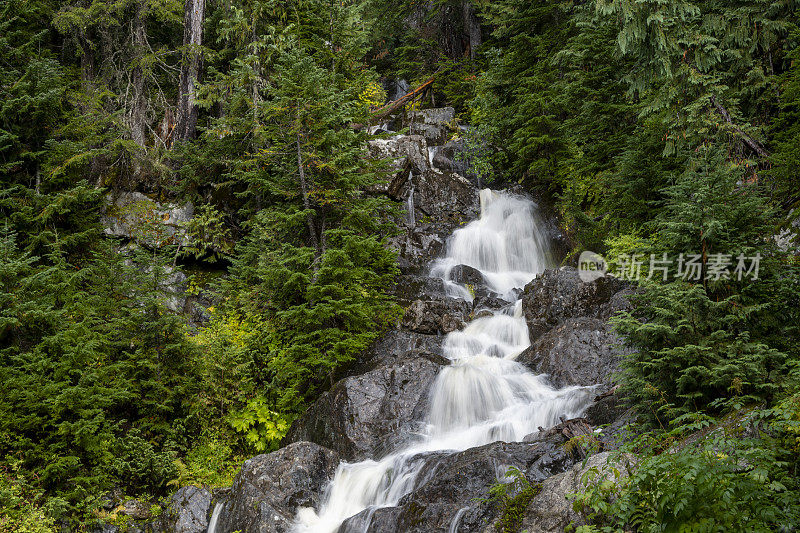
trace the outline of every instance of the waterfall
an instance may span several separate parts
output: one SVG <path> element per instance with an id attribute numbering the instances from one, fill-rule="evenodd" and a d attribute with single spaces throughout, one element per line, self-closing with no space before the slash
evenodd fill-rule
<path id="1" fill-rule="evenodd" d="M 407 207 L 408 224 L 410 228 L 415 228 L 415 214 L 414 195 L 415 189 L 414 185 L 412 181 L 413 177 L 413 173 L 409 172 L 408 180 L 411 184 L 407 199 L 406 201 Z"/>
<path id="2" fill-rule="evenodd" d="M 575 386 L 557 390 L 549 386 L 543 376 L 536 376 L 514 360 L 530 343 L 521 300 L 511 305 L 516 298 L 515 289 L 521 288 L 549 264 L 548 245 L 530 200 L 486 189 L 481 192 L 481 217 L 454 232 L 448 242 L 446 257 L 433 263 L 431 275 L 446 280 L 449 295 L 472 300 L 469 288 L 450 281 L 449 274 L 454 266 L 464 264 L 480 270 L 488 287 L 509 301 L 509 308 L 472 321 L 462 330 L 448 334 L 443 345 L 443 353 L 452 363 L 443 368 L 432 387 L 426 432 L 418 440 L 384 457 L 353 463 L 342 462 L 326 490 L 319 511 L 305 507 L 298 511 L 294 531 L 298 533 L 334 533 L 344 520 L 364 510 L 396 505 L 400 498 L 412 490 L 425 459 L 422 454 L 433 451 L 459 451 L 497 441 L 518 441 L 539 428 L 554 426 L 562 415 L 568 418 L 579 416 L 589 403 L 592 388 Z"/>
<path id="3" fill-rule="evenodd" d="M 212 512 L 207 529 L 207 533 L 215 533 L 218 521 L 223 507 L 223 503 L 217 502 Z"/>
<path id="4" fill-rule="evenodd" d="M 462 517 L 470 507 L 463 507 L 456 513 L 452 521 L 448 530 L 448 533 L 457 533 L 459 524 Z"/>

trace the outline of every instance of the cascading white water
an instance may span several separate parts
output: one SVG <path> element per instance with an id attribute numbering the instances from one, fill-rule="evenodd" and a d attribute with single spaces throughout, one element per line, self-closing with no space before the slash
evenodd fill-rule
<path id="1" fill-rule="evenodd" d="M 543 376 L 536 376 L 514 360 L 530 343 L 520 300 L 512 305 L 515 289 L 523 287 L 549 264 L 547 240 L 540 229 L 532 201 L 486 189 L 481 192 L 481 218 L 454 232 L 448 243 L 446 257 L 433 263 L 431 275 L 445 280 L 449 296 L 473 300 L 467 287 L 450 281 L 449 276 L 453 266 L 464 264 L 480 270 L 489 288 L 509 300 L 509 308 L 472 321 L 463 330 L 450 333 L 443 343 L 443 353 L 452 364 L 442 369 L 433 386 L 425 434 L 415 442 L 382 458 L 355 463 L 341 463 L 325 493 L 320 509 L 303 508 L 298 511 L 295 526 L 296 533 L 334 533 L 344 520 L 364 510 L 396 505 L 400 498 L 412 490 L 417 476 L 424 463 L 423 453 L 434 451 L 459 451 L 497 441 L 517 441 L 541 427 L 549 427 L 557 423 L 561 415 L 570 418 L 580 415 L 589 403 L 592 387 L 570 387 L 558 390 L 549 386 Z"/>
<path id="2" fill-rule="evenodd" d="M 435 261 L 430 274 L 443 279 L 451 296 L 472 300 L 472 295 L 466 288 L 450 281 L 451 270 L 458 265 L 466 265 L 481 271 L 488 288 L 510 300 L 514 300 L 513 289 L 523 287 L 537 274 L 543 271 L 551 262 L 548 240 L 541 230 L 542 225 L 531 200 L 485 189 L 480 192 L 481 214 L 479 219 L 455 231 L 449 240 L 445 257 Z"/>
<path id="3" fill-rule="evenodd" d="M 207 529 L 207 533 L 216 533 L 216 529 L 219 518 L 223 507 L 223 503 L 217 502 L 212 512 Z"/>
<path id="4" fill-rule="evenodd" d="M 414 228 L 416 225 L 415 207 L 414 200 L 414 195 L 415 189 L 414 185 L 412 181 L 413 177 L 413 173 L 409 172 L 408 180 L 411 184 L 406 202 L 408 222 L 409 227 Z"/>

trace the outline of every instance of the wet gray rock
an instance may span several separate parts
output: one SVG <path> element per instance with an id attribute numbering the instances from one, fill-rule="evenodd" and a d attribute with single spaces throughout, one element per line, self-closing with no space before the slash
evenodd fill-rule
<path id="1" fill-rule="evenodd" d="M 397 250 L 399 257 L 399 266 L 402 272 L 408 274 L 417 274 L 423 271 L 432 260 L 442 254 L 447 238 L 456 226 L 451 224 L 418 224 L 415 228 L 409 229 L 404 233 L 389 240 L 390 246 Z"/>
<path id="2" fill-rule="evenodd" d="M 398 329 L 388 331 L 370 345 L 358 358 L 357 362 L 352 366 L 348 376 L 362 374 L 390 361 L 401 357 L 410 352 L 417 353 L 441 353 L 443 337 L 438 335 L 430 335 Z"/>
<path id="3" fill-rule="evenodd" d="M 587 317 L 606 320 L 618 312 L 630 308 L 627 298 L 632 292 L 624 282 L 612 277 L 603 277 L 588 283 L 581 281 L 577 269 L 571 267 L 564 267 L 555 270 L 549 269 L 534 279 L 526 286 L 522 295 L 523 308 L 532 342 L 551 329 L 570 318 Z"/>
<path id="4" fill-rule="evenodd" d="M 412 302 L 406 307 L 401 326 L 410 331 L 427 334 L 445 334 L 463 328 L 470 319 L 471 305 L 464 300 L 449 298 L 437 298 L 435 299 L 419 299 Z"/>
<path id="5" fill-rule="evenodd" d="M 401 275 L 396 278 L 396 283 L 392 292 L 397 298 L 400 303 L 409 303 L 422 297 L 435 298 L 442 298 L 446 297 L 445 287 L 444 283 L 441 279 L 423 275 Z"/>
<path id="6" fill-rule="evenodd" d="M 414 194 L 415 210 L 439 222 L 448 222 L 456 224 L 463 224 L 476 218 L 479 214 L 479 193 L 470 181 L 457 173 L 440 171 L 433 169 L 419 175 L 414 175 L 413 180 L 415 185 Z"/>
<path id="7" fill-rule="evenodd" d="M 341 380 L 325 393 L 293 424 L 282 444 L 300 441 L 311 441 L 330 448 L 338 452 L 344 460 L 352 461 L 378 457 L 394 449 L 420 429 L 420 424 L 427 411 L 429 390 L 442 366 L 449 364 L 448 360 L 438 355 L 416 352 L 409 352 L 399 357 L 381 360 L 366 373 Z"/>
<path id="8" fill-rule="evenodd" d="M 260 455 L 246 461 L 237 475 L 227 499 L 222 509 L 217 526 L 217 533 L 288 533 L 298 507 L 317 507 L 323 490 L 335 472 L 340 460 L 336 452 L 309 442 L 296 442 L 270 454 Z"/>
<path id="9" fill-rule="evenodd" d="M 548 374 L 550 382 L 557 387 L 572 385 L 611 384 L 618 365 L 620 355 L 627 352 L 621 339 L 611 330 L 611 326 L 603 320 L 589 317 L 568 318 L 536 339 L 533 344 L 517 357 L 517 361 L 523 364 L 536 374 Z"/>
<path id="10" fill-rule="evenodd" d="M 208 527 L 208 522 L 212 504 L 212 493 L 206 489 L 194 486 L 187 486 L 179 489 L 171 498 L 169 507 L 165 511 L 159 520 L 158 527 L 154 527 L 154 530 L 172 533 L 205 533 Z"/>
<path id="11" fill-rule="evenodd" d="M 469 178 L 469 174 L 466 162 L 460 161 L 458 155 L 463 149 L 463 142 L 459 140 L 453 140 L 445 143 L 444 145 L 435 147 L 432 159 L 432 166 L 443 171 L 447 171 L 456 172 Z"/>
<path id="12" fill-rule="evenodd" d="M 456 283 L 467 285 L 471 285 L 474 287 L 484 284 L 484 275 L 477 269 L 467 265 L 457 265 L 451 269 L 449 276 L 450 280 Z"/>
<path id="13" fill-rule="evenodd" d="M 587 408 L 585 416 L 589 424 L 593 426 L 606 426 L 611 424 L 622 417 L 626 413 L 627 409 L 622 399 L 613 390 L 605 394 L 596 397 L 594 402 Z"/>
<path id="14" fill-rule="evenodd" d="M 409 129 L 412 134 L 416 134 L 424 136 L 429 146 L 442 145 L 448 141 L 449 132 L 455 130 L 455 110 L 451 107 L 444 107 L 442 108 L 433 108 L 410 112 L 407 117 L 409 125 Z"/>
<path id="15" fill-rule="evenodd" d="M 159 247 L 171 244 L 187 244 L 185 225 L 194 217 L 194 207 L 190 202 L 183 205 L 161 204 L 138 192 L 120 192 L 106 194 L 104 209 L 101 215 L 101 222 L 107 235 L 131 239 L 149 247 Z"/>

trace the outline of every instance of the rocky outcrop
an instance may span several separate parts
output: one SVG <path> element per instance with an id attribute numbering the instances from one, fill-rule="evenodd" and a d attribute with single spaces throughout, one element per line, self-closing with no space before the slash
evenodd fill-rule
<path id="1" fill-rule="evenodd" d="M 187 486 L 179 489 L 171 498 L 169 506 L 160 519 L 159 523 L 161 530 L 173 533 L 206 533 L 208 526 L 209 516 L 211 512 L 212 500 L 212 493 L 207 489 L 194 486 Z"/>
<path id="2" fill-rule="evenodd" d="M 555 270 L 547 270 L 528 284 L 522 294 L 523 309 L 529 329 L 530 337 L 532 342 L 551 329 L 571 318 L 587 317 L 607 320 L 619 311 L 630 308 L 627 299 L 631 292 L 626 283 L 613 277 L 603 277 L 588 283 L 581 280 L 576 269 L 572 267 L 563 267 Z"/>
<path id="3" fill-rule="evenodd" d="M 380 360 L 374 368 L 363 374 L 343 379 L 325 393 L 293 424 L 284 440 L 284 444 L 299 441 L 311 441 L 337 451 L 343 459 L 350 461 L 378 457 L 394 449 L 407 439 L 419 425 L 427 410 L 429 388 L 442 367 L 450 363 L 445 358 L 429 353 L 409 352 L 397 358 Z"/>
<path id="4" fill-rule="evenodd" d="M 445 107 L 441 108 L 434 108 L 415 111 L 408 113 L 407 117 L 410 133 L 415 134 L 422 135 L 426 140 L 428 144 L 432 146 L 445 144 L 449 136 L 449 132 L 456 129 L 455 120 L 455 110 L 451 107 Z"/>
<path id="5" fill-rule="evenodd" d="M 570 385 L 611 384 L 614 374 L 617 370 L 620 355 L 626 351 L 623 346 L 623 341 L 611 330 L 611 326 L 605 321 L 596 318 L 582 317 L 567 319 L 540 337 L 516 359 L 537 374 L 547 374 L 551 383 L 558 388 Z"/>
<path id="6" fill-rule="evenodd" d="M 430 169 L 426 139 L 420 135 L 395 135 L 384 139 L 375 139 L 368 141 L 367 145 L 369 156 L 374 159 L 387 159 L 391 161 L 393 172 L 389 182 L 374 191 L 378 192 L 384 192 L 399 200 L 401 188 L 405 185 L 410 173 L 420 175 Z"/>
<path id="7" fill-rule="evenodd" d="M 336 452 L 308 442 L 296 442 L 270 454 L 260 455 L 246 461 L 235 479 L 229 495 L 221 510 L 216 533 L 289 533 L 296 508 L 317 505 L 323 490 L 335 472 L 340 460 Z"/>
<path id="8" fill-rule="evenodd" d="M 516 358 L 537 374 L 547 374 L 553 386 L 604 384 L 609 389 L 613 384 L 614 375 L 617 370 L 620 356 L 628 351 L 621 338 L 614 333 L 608 321 L 616 313 L 630 308 L 628 298 L 632 291 L 624 282 L 610 277 L 603 277 L 591 282 L 581 281 L 576 268 L 564 267 L 556 270 L 547 270 L 528 284 L 522 295 L 522 307 L 528 326 L 532 345 Z"/>
<path id="9" fill-rule="evenodd" d="M 464 300 L 448 298 L 422 299 L 413 301 L 406 309 L 401 324 L 403 328 L 413 332 L 429 334 L 445 334 L 463 328 L 468 320 L 471 310 L 471 305 Z"/>
<path id="10" fill-rule="evenodd" d="M 479 213 L 479 195 L 477 189 L 464 177 L 456 173 L 432 169 L 419 176 L 414 176 L 414 201 L 415 209 L 440 223 L 447 223 L 462 224 L 476 217 Z"/>

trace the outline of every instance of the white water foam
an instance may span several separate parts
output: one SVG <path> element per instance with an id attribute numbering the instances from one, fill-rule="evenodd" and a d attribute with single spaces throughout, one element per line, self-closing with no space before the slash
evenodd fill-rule
<path id="1" fill-rule="evenodd" d="M 294 527 L 295 533 L 334 533 L 347 518 L 364 511 L 396 505 L 400 498 L 412 490 L 424 462 L 424 453 L 434 451 L 459 451 L 497 441 L 516 442 L 539 428 L 554 426 L 561 416 L 569 418 L 579 416 L 589 403 L 593 387 L 572 387 L 556 390 L 541 376 L 534 375 L 514 359 L 530 344 L 520 300 L 511 309 L 473 320 L 463 330 L 450 333 L 443 343 L 443 353 L 452 363 L 443 368 L 432 387 L 426 432 L 417 441 L 384 457 L 355 463 L 341 463 L 325 493 L 319 511 L 305 507 L 298 511 Z M 449 278 L 451 269 L 460 263 L 480 270 L 489 288 L 512 302 L 515 289 L 521 288 L 549 265 L 549 250 L 532 202 L 523 198 L 486 189 L 481 192 L 481 218 L 454 232 L 448 243 L 446 257 L 433 263 L 431 275 L 445 279 L 450 296 L 473 300 L 468 287 L 452 282 Z"/>

